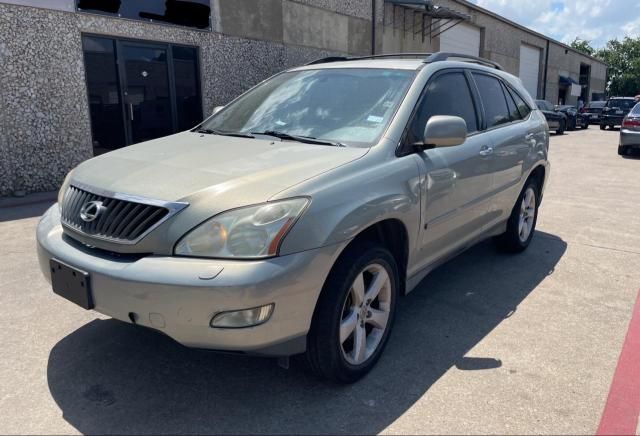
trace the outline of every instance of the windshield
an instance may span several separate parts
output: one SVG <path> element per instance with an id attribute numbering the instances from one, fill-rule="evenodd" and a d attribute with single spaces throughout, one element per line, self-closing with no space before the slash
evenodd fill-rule
<path id="1" fill-rule="evenodd" d="M 414 71 L 384 69 L 324 69 L 287 72 L 280 74 L 251 90 L 201 125 L 201 128 L 219 132 L 235 132 L 259 134 L 265 132 L 275 132 L 333 141 L 352 146 L 369 146 L 375 143 L 385 130 L 415 75 Z"/>
<path id="2" fill-rule="evenodd" d="M 606 106 L 610 108 L 617 108 L 627 110 L 631 108 L 635 105 L 635 101 L 632 99 L 612 99 L 607 102 Z"/>

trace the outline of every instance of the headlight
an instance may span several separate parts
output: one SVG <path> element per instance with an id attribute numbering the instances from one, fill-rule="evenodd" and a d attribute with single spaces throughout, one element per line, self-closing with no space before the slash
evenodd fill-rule
<path id="1" fill-rule="evenodd" d="M 73 170 L 71 170 L 66 176 L 58 192 L 57 201 L 60 207 L 62 206 L 62 202 L 67 189 L 70 183 L 71 176 L 73 172 Z"/>
<path id="2" fill-rule="evenodd" d="M 281 242 L 288 231 L 302 213 L 310 201 L 306 198 L 295 198 L 281 201 L 276 201 L 253 206 L 236 209 L 224 212 L 204 222 L 184 236 L 175 247 L 174 254 L 184 256 L 222 258 L 260 258 L 273 256 L 277 254 Z"/>

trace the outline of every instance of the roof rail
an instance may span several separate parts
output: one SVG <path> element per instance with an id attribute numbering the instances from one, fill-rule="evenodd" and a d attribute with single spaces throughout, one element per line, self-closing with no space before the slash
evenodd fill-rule
<path id="1" fill-rule="evenodd" d="M 304 65 L 313 65 L 325 63 L 344 61 L 361 60 L 373 59 L 386 58 L 422 58 L 427 57 L 431 55 L 431 53 L 419 52 L 410 52 L 406 53 L 393 53 L 363 56 L 348 57 L 344 56 L 333 56 L 317 59 Z"/>
<path id="2" fill-rule="evenodd" d="M 487 66 L 492 67 L 498 70 L 503 70 L 502 66 L 499 64 L 490 60 L 470 55 L 454 53 L 442 52 L 437 52 L 427 57 L 423 62 L 426 63 L 430 63 L 444 61 L 448 60 L 451 58 L 457 58 L 471 62 L 476 63 Z"/>

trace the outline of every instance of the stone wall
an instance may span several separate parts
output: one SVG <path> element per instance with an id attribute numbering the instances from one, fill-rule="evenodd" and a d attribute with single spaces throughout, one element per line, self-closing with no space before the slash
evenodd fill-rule
<path id="1" fill-rule="evenodd" d="M 328 50 L 274 41 L 236 37 L 216 32 L 197 31 L 178 27 L 159 25 L 81 13 L 66 12 L 0 3 L 0 64 L 2 68 L 2 79 L 0 83 L 0 196 L 23 190 L 28 192 L 54 190 L 58 188 L 65 174 L 76 165 L 92 156 L 91 135 L 81 36 L 85 33 L 187 44 L 200 47 L 203 108 L 205 114 L 211 113 L 215 106 L 224 104 L 250 87 L 281 70 L 321 57 L 340 53 L 334 48 Z"/>

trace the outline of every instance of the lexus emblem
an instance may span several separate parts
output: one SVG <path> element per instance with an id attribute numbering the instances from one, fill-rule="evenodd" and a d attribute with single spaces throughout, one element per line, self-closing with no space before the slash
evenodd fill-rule
<path id="1" fill-rule="evenodd" d="M 83 221 L 87 222 L 91 222 L 97 219 L 106 208 L 103 205 L 102 201 L 89 201 L 83 205 L 80 211 L 80 217 Z"/>

